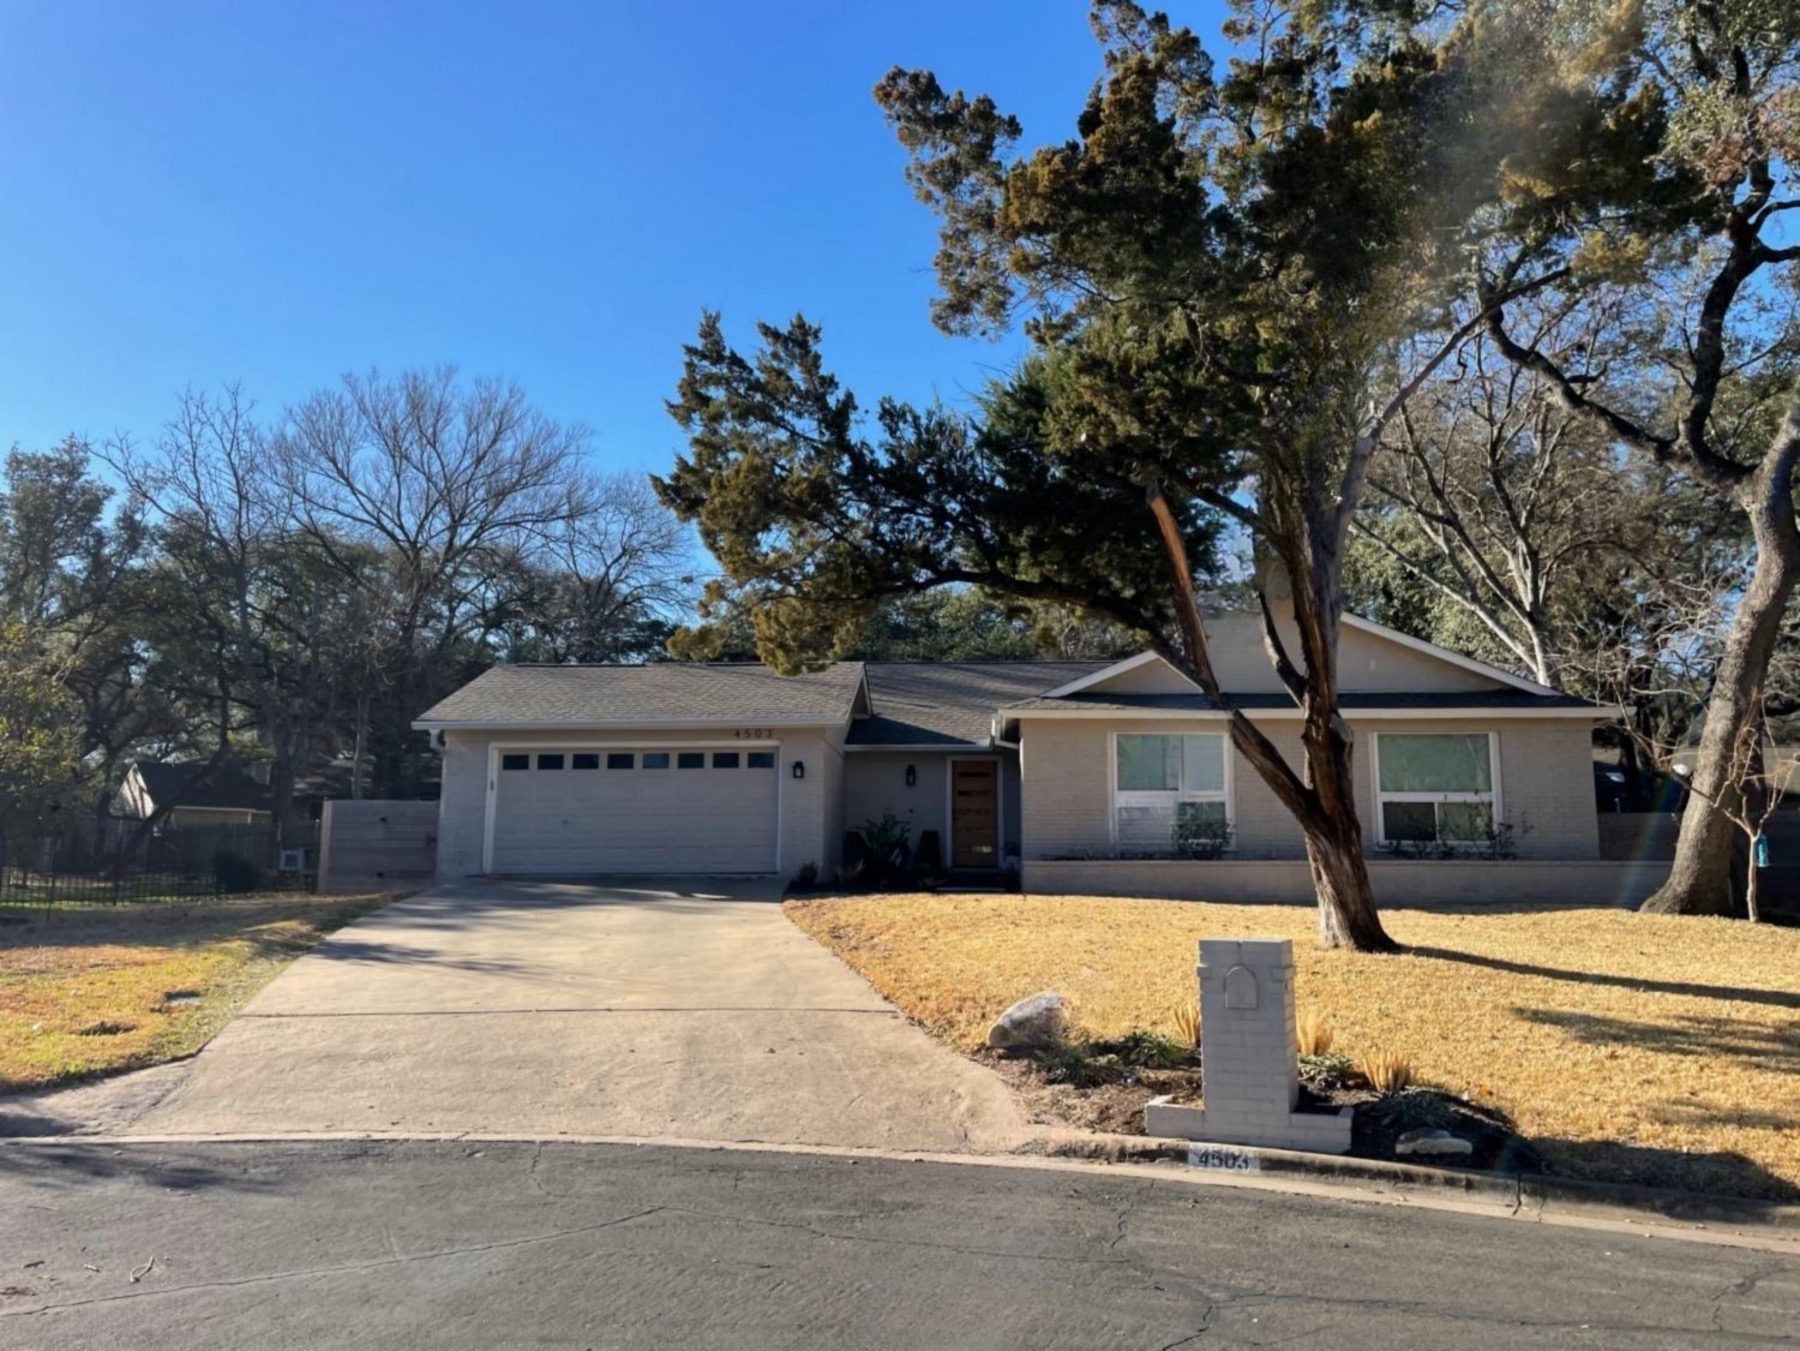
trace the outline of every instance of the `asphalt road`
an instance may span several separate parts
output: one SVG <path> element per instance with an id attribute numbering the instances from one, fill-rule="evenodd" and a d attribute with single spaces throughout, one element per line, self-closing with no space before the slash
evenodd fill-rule
<path id="1" fill-rule="evenodd" d="M 658 1147 L 392 1142 L 109 1146 L 75 1143 L 0 1147 L 0 1347 L 498 1347 L 1161 1348 L 1248 1344 L 1333 1347 L 1650 1347 L 1791 1342 L 1800 1337 L 1800 1258 L 1449 1213 L 1186 1185 L 1134 1175 Z"/>

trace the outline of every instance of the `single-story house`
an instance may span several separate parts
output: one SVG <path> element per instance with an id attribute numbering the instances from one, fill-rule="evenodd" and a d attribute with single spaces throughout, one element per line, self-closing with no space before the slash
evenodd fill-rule
<path id="1" fill-rule="evenodd" d="M 909 823 L 913 842 L 935 831 L 947 867 L 974 872 L 1019 868 L 1027 891 L 1300 900 L 1312 894 L 1299 826 L 1225 736 L 1225 713 L 1160 657 L 1147 653 L 1116 662 L 846 662 L 790 678 L 753 663 L 495 667 L 418 718 L 443 753 L 437 875 L 797 874 L 810 863 L 827 882 L 842 858 L 845 833 L 890 812 Z M 1339 651 L 1341 706 L 1354 736 L 1358 807 L 1380 900 L 1637 900 L 1655 887 L 1659 866 L 1601 860 L 1592 772 L 1592 727 L 1612 711 L 1368 621 L 1345 617 Z M 1299 716 L 1265 658 L 1259 618 L 1239 612 L 1208 621 L 1215 666 L 1227 693 L 1299 764 Z"/>
<path id="2" fill-rule="evenodd" d="M 127 770 L 114 806 L 118 815 L 139 821 L 154 816 L 166 806 L 171 806 L 164 822 L 177 827 L 251 825 L 269 821 L 272 807 L 270 788 L 239 769 L 221 767 L 209 769 L 204 763 L 137 761 Z"/>

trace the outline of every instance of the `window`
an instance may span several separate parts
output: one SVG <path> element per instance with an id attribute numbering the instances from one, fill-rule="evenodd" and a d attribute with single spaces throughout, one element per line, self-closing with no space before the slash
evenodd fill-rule
<path id="1" fill-rule="evenodd" d="M 576 770 L 596 770 L 599 766 L 599 757 L 597 753 L 574 753 L 571 757 L 571 769 Z"/>
<path id="2" fill-rule="evenodd" d="M 530 768 L 530 756 L 526 754 L 506 754 L 501 757 L 501 767 L 503 771 L 522 771 Z"/>
<path id="3" fill-rule="evenodd" d="M 771 769 L 775 767 L 775 753 L 771 751 L 752 751 L 747 754 L 746 761 L 747 767 L 753 769 Z"/>
<path id="4" fill-rule="evenodd" d="M 705 764 L 705 754 L 701 752 L 680 752 L 677 756 L 677 767 L 683 769 L 702 768 Z"/>
<path id="5" fill-rule="evenodd" d="M 563 770 L 565 759 L 563 753 L 544 753 L 537 756 L 537 769 L 542 770 Z"/>
<path id="6" fill-rule="evenodd" d="M 608 753 L 606 757 L 606 769 L 611 770 L 628 770 L 635 767 L 635 753 Z"/>
<path id="7" fill-rule="evenodd" d="M 1229 764 L 1223 735 L 1118 734 L 1115 738 L 1115 839 L 1122 850 L 1210 858 L 1224 851 L 1230 844 Z"/>
<path id="8" fill-rule="evenodd" d="M 670 755 L 665 752 L 647 752 L 642 757 L 642 769 L 667 769 L 670 764 Z"/>
<path id="9" fill-rule="evenodd" d="M 1382 734 L 1374 737 L 1380 837 L 1383 844 L 1484 843 L 1494 831 L 1496 800 L 1493 767 L 1494 738 L 1489 733 L 1462 734 Z"/>
<path id="10" fill-rule="evenodd" d="M 740 757 L 738 752 L 714 752 L 712 759 L 712 764 L 714 769 L 735 769 L 739 767 Z"/>

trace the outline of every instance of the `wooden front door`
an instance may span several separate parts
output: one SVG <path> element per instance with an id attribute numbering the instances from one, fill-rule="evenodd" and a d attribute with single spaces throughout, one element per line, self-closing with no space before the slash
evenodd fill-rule
<path id="1" fill-rule="evenodd" d="M 998 763 L 994 760 L 956 760 L 951 763 L 951 810 L 952 866 L 959 868 L 996 868 L 1000 867 L 999 844 Z"/>

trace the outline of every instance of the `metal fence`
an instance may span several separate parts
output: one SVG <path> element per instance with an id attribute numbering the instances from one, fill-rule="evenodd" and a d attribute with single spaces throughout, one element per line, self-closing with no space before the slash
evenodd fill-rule
<path id="1" fill-rule="evenodd" d="M 110 821 L 81 831 L 9 842 L 0 865 L 0 903 L 52 904 L 67 902 L 116 903 L 183 900 L 262 891 L 310 888 L 315 849 L 312 838 L 279 841 L 272 823 L 241 825 L 161 825 L 145 830 L 135 821 Z"/>

